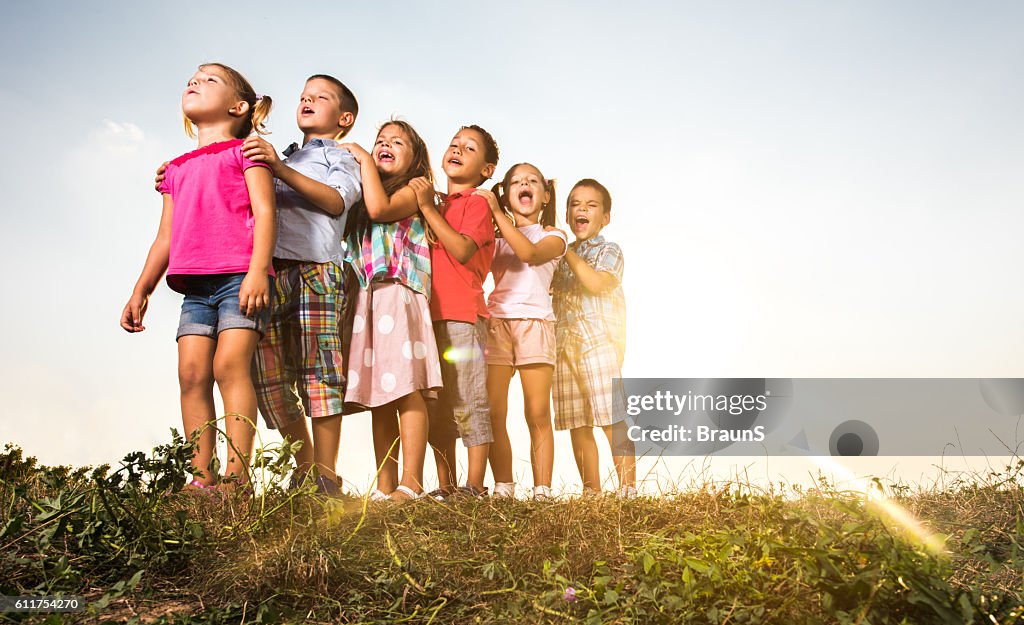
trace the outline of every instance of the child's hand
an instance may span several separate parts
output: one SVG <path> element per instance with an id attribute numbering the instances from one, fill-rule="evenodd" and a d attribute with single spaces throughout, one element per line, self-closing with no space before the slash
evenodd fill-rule
<path id="1" fill-rule="evenodd" d="M 409 181 L 408 186 L 413 190 L 416 195 L 418 204 L 421 208 L 425 206 L 433 207 L 435 191 L 431 182 L 424 177 L 418 177 Z"/>
<path id="2" fill-rule="evenodd" d="M 372 155 L 359 145 L 356 143 L 342 143 L 337 146 L 350 152 L 354 158 L 361 166 L 367 164 L 373 164 Z"/>
<path id="3" fill-rule="evenodd" d="M 269 277 L 265 274 L 255 274 L 248 271 L 243 279 L 239 292 L 240 311 L 247 316 L 252 316 L 265 308 L 269 307 Z"/>
<path id="4" fill-rule="evenodd" d="M 154 189 L 158 191 L 161 184 L 165 178 L 165 172 L 168 165 L 168 161 L 164 161 L 157 169 L 155 178 L 154 183 Z"/>
<path id="5" fill-rule="evenodd" d="M 496 217 L 504 212 L 503 211 L 496 196 L 492 191 L 484 189 L 477 189 L 474 193 L 474 195 L 480 196 L 487 200 L 494 217 Z"/>
<path id="6" fill-rule="evenodd" d="M 250 160 L 267 164 L 276 176 L 280 168 L 283 164 L 273 145 L 258 136 L 249 136 L 242 145 L 242 153 L 244 157 Z"/>
<path id="7" fill-rule="evenodd" d="M 133 293 L 122 313 L 120 324 L 123 329 L 130 333 L 140 332 L 145 330 L 142 321 L 148 305 L 148 297 L 137 293 Z"/>

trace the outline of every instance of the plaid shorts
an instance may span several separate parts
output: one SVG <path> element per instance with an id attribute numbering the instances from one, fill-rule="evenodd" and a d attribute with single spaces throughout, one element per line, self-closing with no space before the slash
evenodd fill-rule
<path id="1" fill-rule="evenodd" d="M 552 391 L 555 410 L 555 428 L 559 430 L 612 425 L 615 421 L 614 398 L 614 378 L 621 378 L 621 358 L 616 349 L 609 343 L 596 346 L 584 352 L 580 352 L 580 345 L 575 341 L 570 341 L 560 346 L 556 359 Z M 625 415 L 624 407 L 618 414 Z"/>
<path id="2" fill-rule="evenodd" d="M 345 387 L 342 340 L 340 331 L 344 294 L 342 268 L 333 263 L 278 262 L 273 307 L 267 330 L 256 351 L 254 362 L 254 377 L 259 408 L 269 428 L 278 429 L 306 416 L 314 418 L 341 414 Z"/>

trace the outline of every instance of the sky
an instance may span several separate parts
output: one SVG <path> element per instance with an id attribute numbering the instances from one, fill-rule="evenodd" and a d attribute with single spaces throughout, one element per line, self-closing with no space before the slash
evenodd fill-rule
<path id="1" fill-rule="evenodd" d="M 1007 2 L 847 2 L 774 2 L 260 3 L 242 5 L 37 2 L 5 2 L 0 27 L 0 116 L 6 123 L 0 172 L 7 197 L 0 219 L 4 338 L 0 361 L 0 436 L 50 464 L 99 464 L 165 441 L 170 427 L 180 428 L 174 336 L 181 297 L 161 285 L 153 297 L 144 334 L 128 335 L 117 324 L 156 229 L 161 203 L 151 184 L 156 165 L 195 147 L 181 130 L 181 88 L 200 62 L 218 61 L 234 66 L 275 101 L 270 138 L 280 149 L 298 138 L 293 111 L 305 78 L 317 72 L 339 76 L 361 101 L 353 140 L 369 146 L 380 123 L 397 115 L 413 124 L 429 144 L 435 168 L 450 136 L 463 124 L 478 123 L 493 133 L 501 149 L 500 175 L 513 163 L 532 161 L 565 192 L 581 177 L 595 177 L 611 189 L 614 209 L 605 235 L 624 249 L 629 334 L 624 376 L 644 377 L 1024 377 L 1024 299 L 1017 284 L 1024 227 L 1024 81 L 1024 5 Z M 340 471 L 356 491 L 369 484 L 369 415 L 345 418 Z M 724 474 L 751 471 L 766 481 L 797 480 L 815 470 L 785 459 L 709 462 Z M 656 484 L 692 482 L 708 461 L 641 461 L 640 471 Z M 889 459 L 855 469 L 915 480 L 930 471 L 935 459 Z M 566 433 L 556 436 L 556 486 L 578 487 Z M 519 481 L 529 483 L 526 424 L 511 418 Z M 513 381 L 512 415 L 520 399 Z"/>

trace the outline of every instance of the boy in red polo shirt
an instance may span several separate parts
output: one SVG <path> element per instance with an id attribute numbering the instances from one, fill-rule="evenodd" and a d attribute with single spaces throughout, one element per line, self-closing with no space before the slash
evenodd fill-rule
<path id="1" fill-rule="evenodd" d="M 487 311 L 483 294 L 483 284 L 493 259 L 495 236 L 489 205 L 484 198 L 475 194 L 477 187 L 493 175 L 498 161 L 498 147 L 489 133 L 479 126 L 471 125 L 460 128 L 445 153 L 442 165 L 447 178 L 447 197 L 439 208 L 434 207 L 433 189 L 424 186 L 418 193 L 419 208 L 437 239 L 431 246 L 432 273 L 430 309 L 440 360 L 443 388 L 436 402 L 431 402 L 429 441 L 434 450 L 440 487 L 430 495 L 442 500 L 455 491 L 455 439 L 460 436 L 468 451 L 468 478 L 462 492 L 475 496 L 485 496 L 484 480 L 492 434 L 486 384 L 487 371 L 483 353 L 487 340 Z"/>

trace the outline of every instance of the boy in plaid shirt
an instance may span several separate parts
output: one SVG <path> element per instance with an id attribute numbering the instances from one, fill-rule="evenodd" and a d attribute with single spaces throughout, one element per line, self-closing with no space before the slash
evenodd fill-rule
<path id="1" fill-rule="evenodd" d="M 619 496 L 635 497 L 635 448 L 625 433 L 625 422 L 620 418 L 617 422 L 613 405 L 613 378 L 620 378 L 625 346 L 625 300 L 621 285 L 623 262 L 622 249 L 616 244 L 605 240 L 600 233 L 610 220 L 611 198 L 606 188 L 594 179 L 583 179 L 576 183 L 568 198 L 566 220 L 576 239 L 557 268 L 552 284 L 554 310 L 556 318 L 556 363 L 553 388 L 556 430 L 570 430 L 574 457 L 583 482 L 584 492 L 596 493 L 601 491 L 597 447 L 593 431 L 596 426 L 602 428 L 612 448 L 619 485 Z"/>

